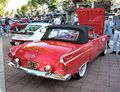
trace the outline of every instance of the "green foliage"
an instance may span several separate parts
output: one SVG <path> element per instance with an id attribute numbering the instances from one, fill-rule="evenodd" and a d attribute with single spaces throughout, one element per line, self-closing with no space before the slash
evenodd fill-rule
<path id="1" fill-rule="evenodd" d="M 68 9 L 69 1 L 64 1 L 63 4 L 63 10 L 67 10 Z"/>
<path id="2" fill-rule="evenodd" d="M 3 16 L 4 10 L 4 5 L 3 7 L 0 3 L 0 16 Z"/>
<path id="3" fill-rule="evenodd" d="M 7 2 L 9 1 L 7 0 L 0 0 L 0 16 L 3 16 L 4 14 L 5 7 Z"/>
<path id="4" fill-rule="evenodd" d="M 18 15 L 21 15 L 21 10 L 20 9 L 16 9 L 18 10 L 16 11 Z"/>
<path id="5" fill-rule="evenodd" d="M 47 5 L 49 3 L 48 0 L 35 0 L 37 3 L 41 5 L 46 3 Z"/>
<path id="6" fill-rule="evenodd" d="M 48 8 L 51 10 L 49 11 L 54 11 L 55 10 L 57 6 L 58 0 L 52 0 L 49 4 L 48 2 Z"/>
<path id="7" fill-rule="evenodd" d="M 28 10 L 28 6 L 26 5 L 24 5 L 21 7 L 21 11 L 22 15 L 26 15 L 25 14 Z"/>
<path id="8" fill-rule="evenodd" d="M 20 15 L 25 15 L 26 12 L 28 12 L 32 14 L 33 11 L 37 9 L 38 9 L 39 5 L 38 0 L 29 0 L 27 4 L 22 6 L 21 9 L 17 9 L 17 14 Z"/>
<path id="9" fill-rule="evenodd" d="M 49 11 L 54 11 L 55 10 L 57 6 L 58 0 L 51 0 L 51 3 L 50 1 L 49 3 L 50 0 L 29 0 L 27 4 L 21 7 L 21 10 L 17 11 L 18 14 L 23 14 L 23 16 L 26 12 L 30 12 L 32 15 L 32 12 L 38 9 L 40 5 L 47 4 L 49 9 L 51 10 Z"/>

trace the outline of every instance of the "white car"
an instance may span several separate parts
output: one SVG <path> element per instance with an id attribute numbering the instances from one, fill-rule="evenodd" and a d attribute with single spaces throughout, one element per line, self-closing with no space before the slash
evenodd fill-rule
<path id="1" fill-rule="evenodd" d="M 46 30 L 46 28 L 45 27 L 53 24 L 47 23 L 30 23 L 25 27 L 26 28 L 22 30 L 17 32 L 15 35 L 15 36 L 12 37 L 10 43 L 12 45 L 23 44 L 21 43 L 27 42 L 36 41 L 40 41 L 40 40 L 44 34 L 44 33 Z"/>

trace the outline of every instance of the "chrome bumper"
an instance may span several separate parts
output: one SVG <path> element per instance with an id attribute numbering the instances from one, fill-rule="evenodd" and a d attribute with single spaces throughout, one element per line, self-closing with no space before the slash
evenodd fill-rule
<path id="1" fill-rule="evenodd" d="M 13 62 L 9 62 L 8 65 L 14 67 L 18 69 L 20 69 L 30 74 L 43 77 L 48 78 L 59 80 L 63 80 L 63 81 L 68 80 L 72 77 L 70 76 L 72 75 L 68 74 L 64 76 L 56 74 L 49 73 L 35 70 L 30 69 L 22 67 L 23 66 L 16 66 Z"/>

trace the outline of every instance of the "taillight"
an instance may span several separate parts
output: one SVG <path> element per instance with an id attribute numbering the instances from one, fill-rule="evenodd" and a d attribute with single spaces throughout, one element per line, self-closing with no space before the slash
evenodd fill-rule
<path id="1" fill-rule="evenodd" d="M 9 51 L 8 56 L 9 58 L 13 58 L 13 54 L 10 52 Z"/>
<path id="2" fill-rule="evenodd" d="M 58 66 L 60 69 L 61 70 L 65 70 L 66 68 L 66 64 L 63 62 L 59 62 Z"/>

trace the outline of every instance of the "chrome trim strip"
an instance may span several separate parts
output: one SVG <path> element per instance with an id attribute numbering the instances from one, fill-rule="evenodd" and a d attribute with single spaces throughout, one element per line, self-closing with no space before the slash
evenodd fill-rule
<path id="1" fill-rule="evenodd" d="M 63 57 L 67 56 L 74 53 L 75 52 L 76 52 L 82 49 L 82 48 L 78 48 L 78 49 L 71 52 L 67 54 L 64 54 Z M 89 44 L 88 44 L 83 47 L 84 48 L 85 47 L 91 45 Z"/>
<path id="2" fill-rule="evenodd" d="M 72 75 L 68 74 L 64 76 L 56 74 L 49 73 L 35 70 L 30 69 L 26 68 L 25 68 L 21 66 L 18 68 L 17 68 L 13 62 L 9 62 L 8 65 L 14 67 L 18 69 L 20 69 L 30 74 L 43 77 L 48 78 L 59 80 L 63 80 L 63 81 L 68 80 L 72 77 L 70 76 Z"/>
<path id="3" fill-rule="evenodd" d="M 84 54 L 82 53 L 74 57 L 66 62 L 64 63 L 68 64 L 69 63 L 80 56 L 80 55 Z M 84 51 L 86 52 L 90 50 L 89 48 L 88 50 Z"/>

